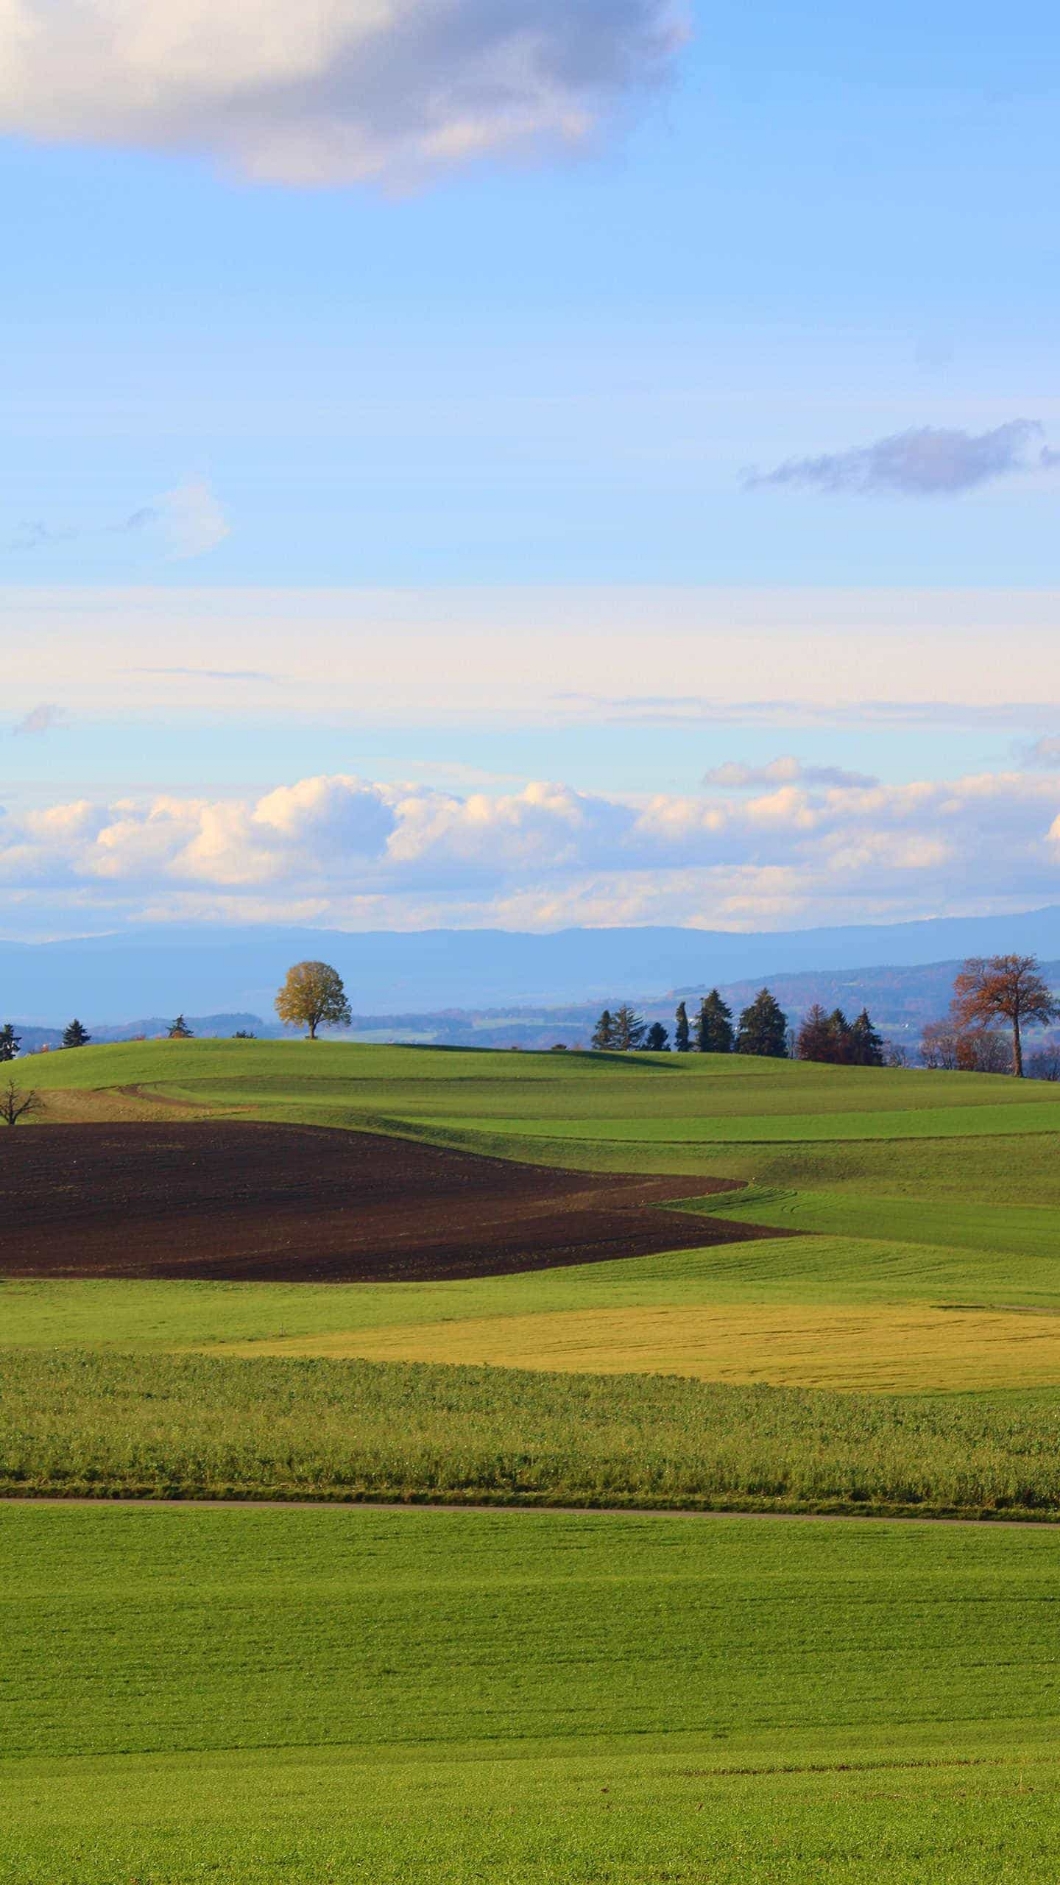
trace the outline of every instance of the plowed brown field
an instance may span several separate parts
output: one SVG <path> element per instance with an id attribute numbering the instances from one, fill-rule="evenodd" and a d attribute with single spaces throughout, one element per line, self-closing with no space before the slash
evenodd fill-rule
<path id="1" fill-rule="evenodd" d="M 350 1281 L 456 1278 L 590 1262 L 779 1235 L 745 1224 L 648 1208 L 667 1201 L 737 1188 L 729 1181 L 597 1174 L 518 1164 L 379 1135 L 324 1128 L 238 1122 L 180 1121 L 148 1124 L 91 1124 L 6 1131 L 0 1146 L 0 1274 L 10 1277 L 196 1278 L 205 1280 Z"/>

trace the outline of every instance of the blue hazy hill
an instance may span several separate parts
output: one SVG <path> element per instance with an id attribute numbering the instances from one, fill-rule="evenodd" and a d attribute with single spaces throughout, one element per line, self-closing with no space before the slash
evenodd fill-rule
<path id="1" fill-rule="evenodd" d="M 112 935 L 38 943 L 0 942 L 0 1019 L 10 1016 L 49 1025 L 73 1013 L 117 1023 L 143 1015 L 231 1012 L 272 1016 L 272 999 L 289 964 L 306 957 L 324 957 L 341 972 L 355 1013 L 365 1016 L 522 1007 L 662 996 L 670 991 L 819 971 L 950 962 L 965 956 L 1013 949 L 1054 959 L 1060 956 L 1060 908 L 1004 916 L 941 918 L 895 924 L 741 933 L 670 927 L 571 929 L 545 934 L 484 930 L 372 931 L 359 933 L 277 926 L 148 928 Z"/>

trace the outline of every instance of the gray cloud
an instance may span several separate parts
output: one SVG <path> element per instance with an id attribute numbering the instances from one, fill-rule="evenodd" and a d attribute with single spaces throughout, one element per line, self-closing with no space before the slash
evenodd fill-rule
<path id="1" fill-rule="evenodd" d="M 716 787 L 728 790 L 765 789 L 791 784 L 810 787 L 859 788 L 873 787 L 880 782 L 873 776 L 845 770 L 837 767 L 805 765 L 793 756 L 783 756 L 763 766 L 754 767 L 738 762 L 726 762 L 707 771 L 701 780 L 704 787 Z"/>
<path id="2" fill-rule="evenodd" d="M 400 185 L 478 159 L 582 145 L 617 102 L 661 78 L 685 33 L 684 0 L 316 0 L 309 14 L 285 0 L 136 0 L 7 0 L 4 63 L 0 76 L 0 129 L 31 137 L 205 153 L 255 179 L 306 185 L 380 179 Z"/>
<path id="3" fill-rule="evenodd" d="M 845 452 L 788 460 L 769 472 L 752 471 L 743 478 L 747 490 L 782 488 L 811 489 L 830 494 L 898 494 L 910 496 L 956 495 L 1000 478 L 1055 467 L 1060 456 L 1042 443 L 1043 429 L 1038 421 L 1016 419 L 979 435 L 953 428 L 918 427 Z"/>
<path id="4" fill-rule="evenodd" d="M 16 735 L 40 736 L 65 723 L 65 710 L 54 703 L 38 703 L 13 729 Z"/>

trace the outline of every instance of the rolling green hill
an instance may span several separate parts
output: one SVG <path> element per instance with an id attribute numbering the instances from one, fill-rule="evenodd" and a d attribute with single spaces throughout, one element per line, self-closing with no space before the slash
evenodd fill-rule
<path id="1" fill-rule="evenodd" d="M 727 1058 L 470 1052 L 301 1043 L 199 1041 L 91 1047 L 18 1064 L 48 1102 L 38 1131 L 61 1137 L 75 1121 L 255 1119 L 388 1132 L 492 1155 L 600 1171 L 684 1174 L 688 1198 L 674 1207 L 801 1234 L 465 1281 L 354 1284 L 67 1281 L 0 1282 L 0 1491 L 24 1496 L 0 1510 L 5 1735 L 0 1760 L 0 1885 L 406 1885 L 976 1885 L 1052 1885 L 1060 1869 L 1057 1592 L 1060 1504 L 1060 1091 L 1004 1078 L 845 1069 Z M 621 1509 L 373 1512 L 366 1501 Z M 924 1512 L 994 1520 L 977 1528 L 885 1522 Z M 876 1513 L 871 1521 L 745 1516 L 754 1512 Z M 25 1495 L 51 1491 L 96 1501 L 35 1508 Z M 743 1189 L 706 1198 L 697 1180 L 736 1177 Z"/>

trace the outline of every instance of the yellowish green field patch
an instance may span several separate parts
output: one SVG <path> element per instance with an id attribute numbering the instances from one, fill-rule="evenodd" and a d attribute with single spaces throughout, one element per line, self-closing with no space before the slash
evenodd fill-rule
<path id="1" fill-rule="evenodd" d="M 1060 1386 L 1060 1314 L 1032 1310 L 936 1309 L 926 1305 L 845 1307 L 749 1303 L 743 1306 L 696 1306 L 625 1309 L 598 1308 L 519 1316 L 482 1317 L 281 1339 L 234 1347 L 230 1352 L 347 1357 L 608 1374 L 649 1373 L 686 1376 L 700 1380 L 882 1392 L 961 1391 Z"/>

